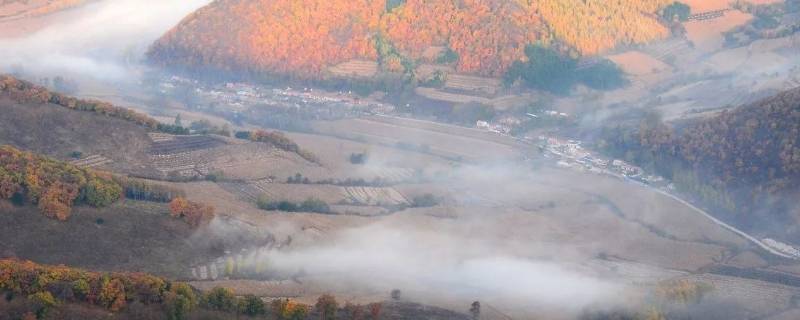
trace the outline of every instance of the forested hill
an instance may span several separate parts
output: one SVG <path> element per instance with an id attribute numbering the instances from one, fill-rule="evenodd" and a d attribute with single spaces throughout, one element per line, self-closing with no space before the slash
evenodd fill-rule
<path id="1" fill-rule="evenodd" d="M 715 117 L 694 122 L 677 129 L 661 123 L 657 117 L 648 117 L 635 128 L 613 127 L 605 129 L 599 144 L 601 148 L 617 156 L 650 168 L 673 179 L 679 187 L 726 211 L 737 214 L 740 219 L 745 221 L 758 214 L 768 215 L 772 218 L 800 219 L 800 207 L 796 202 L 800 185 L 800 87 L 761 101 L 722 113 Z"/>
<path id="2" fill-rule="evenodd" d="M 383 71 L 412 72 L 418 62 L 451 63 L 460 72 L 500 77 L 514 61 L 525 60 L 524 50 L 527 45 L 535 43 L 554 45 L 574 55 L 599 53 L 621 44 L 642 43 L 668 36 L 669 30 L 659 21 L 657 13 L 671 2 L 664 0 L 408 0 L 299 1 L 292 0 L 217 0 L 187 17 L 152 46 L 148 56 L 152 61 L 164 65 L 192 67 L 210 67 L 227 70 L 284 75 L 307 79 L 319 79 L 328 76 L 328 67 L 354 59 L 377 61 Z"/>

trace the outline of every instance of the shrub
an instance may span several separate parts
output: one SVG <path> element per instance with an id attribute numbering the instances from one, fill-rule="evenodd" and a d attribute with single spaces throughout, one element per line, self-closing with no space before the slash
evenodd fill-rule
<path id="1" fill-rule="evenodd" d="M 237 131 L 234 136 L 239 139 L 250 140 L 251 138 L 251 132 L 247 131 Z"/>
<path id="2" fill-rule="evenodd" d="M 367 162 L 368 157 L 366 153 L 352 153 L 349 159 L 350 163 L 355 164 L 363 164 Z"/>
<path id="3" fill-rule="evenodd" d="M 439 199 L 437 199 L 434 195 L 430 194 L 425 194 L 421 196 L 415 196 L 412 200 L 412 205 L 415 207 L 431 207 L 435 206 L 439 204 Z"/>

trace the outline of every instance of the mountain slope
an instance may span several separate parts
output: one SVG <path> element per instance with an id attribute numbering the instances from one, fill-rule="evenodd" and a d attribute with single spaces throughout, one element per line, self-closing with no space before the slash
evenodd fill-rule
<path id="1" fill-rule="evenodd" d="M 800 193 L 800 87 L 757 102 L 724 112 L 716 116 L 675 127 L 660 123 L 658 117 L 650 117 L 634 128 L 615 127 L 605 129 L 600 147 L 617 156 L 655 170 L 671 179 L 687 193 L 730 214 L 743 225 L 750 225 L 760 218 L 781 225 L 781 232 L 787 231 L 783 223 L 800 221 L 800 208 L 794 200 Z M 800 238 L 800 230 L 788 230 L 796 235 Z"/>
<path id="2" fill-rule="evenodd" d="M 560 1 L 506 0 L 408 0 L 387 12 L 384 0 L 329 1 L 263 0 L 217 0 L 189 16 L 155 43 L 149 53 L 150 60 L 160 64 L 193 67 L 209 67 L 242 72 L 286 75 L 309 79 L 319 79 L 329 76 L 326 68 L 353 59 L 379 60 L 385 70 L 398 71 L 399 60 L 406 69 L 436 47 L 448 47 L 454 55 L 450 57 L 459 72 L 500 77 L 513 62 L 524 58 L 524 46 L 537 42 L 563 44 L 575 53 L 596 54 L 620 44 L 642 43 L 667 36 L 669 31 L 659 23 L 655 14 L 668 2 L 664 0 L 572 1 L 567 4 Z M 425 58 L 430 62 L 437 60 L 435 56 Z"/>

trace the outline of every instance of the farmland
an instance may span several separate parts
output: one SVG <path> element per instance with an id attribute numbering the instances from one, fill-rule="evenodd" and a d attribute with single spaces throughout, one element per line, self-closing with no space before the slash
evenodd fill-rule
<path id="1" fill-rule="evenodd" d="M 11 256 L 55 264 L 63 263 L 100 271 L 141 270 L 185 280 L 200 291 L 222 286 L 264 299 L 289 298 L 312 304 L 321 294 L 336 294 L 340 302 L 368 303 L 387 300 L 392 289 L 402 290 L 402 297 L 386 303 L 386 310 L 422 308 L 443 317 L 459 318 L 439 309 L 414 305 L 414 300 L 464 313 L 476 299 L 484 306 L 483 319 L 572 319 L 593 304 L 612 305 L 645 304 L 665 281 L 710 285 L 704 304 L 731 303 L 749 319 L 792 318 L 798 307 L 800 262 L 758 245 L 772 239 L 789 242 L 778 233 L 795 226 L 779 225 L 772 230 L 744 233 L 708 216 L 716 212 L 700 203 L 683 201 L 668 180 L 656 185 L 648 167 L 630 174 L 615 174 L 629 166 L 628 154 L 606 159 L 589 157 L 597 125 L 635 123 L 650 115 L 682 129 L 684 121 L 704 118 L 783 89 L 799 85 L 798 35 L 756 29 L 757 13 L 722 1 L 688 1 L 693 13 L 684 21 L 662 26 L 650 12 L 641 18 L 659 26 L 654 35 L 665 39 L 651 42 L 635 41 L 588 56 L 567 46 L 559 53 L 572 55 L 581 71 L 596 67 L 608 59 L 622 71 L 626 85 L 606 92 L 581 84 L 561 96 L 478 70 L 487 67 L 477 60 L 458 61 L 448 40 L 420 44 L 420 60 L 406 61 L 409 47 L 380 57 L 358 54 L 318 55 L 312 75 L 333 76 L 329 83 L 290 79 L 218 77 L 202 78 L 192 73 L 131 67 L 143 76 L 127 86 L 79 81 L 78 94 L 125 105 L 150 115 L 161 124 L 143 128 L 123 119 L 46 104 L 26 103 L 0 96 L 0 142 L 55 158 L 121 181 L 135 180 L 155 189 L 166 188 L 187 199 L 122 199 L 105 208 L 80 207 L 63 223 L 43 219 L 31 199 L 0 200 L 0 258 Z M 213 207 L 214 218 L 198 226 L 183 222 L 182 201 Z M 369 30 L 335 30 L 338 36 L 366 32 L 356 43 L 372 50 Z M 272 68 L 295 68 L 262 53 L 256 56 Z M 550 151 L 554 144 L 580 155 L 568 161 Z M 572 22 L 549 16 L 550 23 L 569 34 Z M 571 43 L 588 50 L 596 46 L 576 35 Z M 789 15 L 777 17 L 781 29 L 794 22 Z M 408 73 L 387 72 L 399 60 Z M 536 10 L 530 0 L 506 3 Z M 486 30 L 504 42 L 502 28 Z M 265 33 L 259 41 L 285 41 Z M 257 11 L 255 20 L 275 18 Z M 353 26 L 366 22 L 350 14 Z M 589 14 L 591 4 L 574 14 Z M 185 39 L 193 45 L 209 39 Z M 488 57 L 502 52 L 485 48 Z M 223 67 L 231 61 L 214 60 Z"/>

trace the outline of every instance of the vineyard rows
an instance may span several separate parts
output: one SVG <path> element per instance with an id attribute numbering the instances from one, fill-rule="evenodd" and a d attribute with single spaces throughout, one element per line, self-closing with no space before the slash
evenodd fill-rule
<path id="1" fill-rule="evenodd" d="M 92 155 L 78 160 L 70 161 L 71 164 L 79 167 L 88 168 L 98 167 L 107 164 L 112 163 L 113 161 L 101 155 Z"/>
<path id="2" fill-rule="evenodd" d="M 348 199 L 355 204 L 379 206 L 392 205 L 390 206 L 399 205 L 408 205 L 410 202 L 407 198 L 393 188 L 358 187 L 346 187 L 345 189 Z"/>
<path id="3" fill-rule="evenodd" d="M 691 50 L 688 42 L 683 39 L 675 38 L 668 40 L 663 41 L 650 45 L 646 46 L 643 50 L 645 53 L 649 54 L 658 60 L 662 61 L 666 61 L 666 58 L 670 56 L 676 57 L 681 56 Z"/>
<path id="4" fill-rule="evenodd" d="M 196 150 L 208 149 L 225 144 L 221 141 L 212 137 L 206 136 L 177 136 L 170 140 L 165 140 L 161 138 L 162 140 L 152 144 L 150 152 L 153 155 L 165 155 L 183 153 Z"/>
<path id="5" fill-rule="evenodd" d="M 719 10 L 718 10 L 706 12 L 690 15 L 687 20 L 690 21 L 701 21 L 710 20 L 722 17 L 724 16 L 726 12 L 730 10 L 731 9 L 721 9 Z"/>

